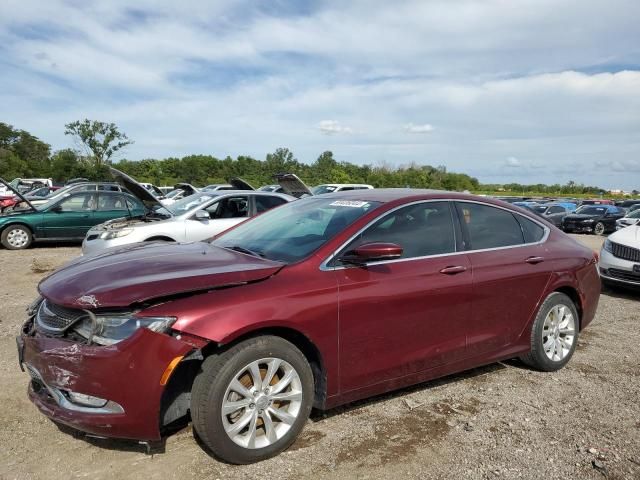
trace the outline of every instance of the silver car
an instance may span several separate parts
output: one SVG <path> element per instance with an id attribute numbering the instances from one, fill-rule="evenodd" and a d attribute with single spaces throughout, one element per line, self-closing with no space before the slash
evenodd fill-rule
<path id="1" fill-rule="evenodd" d="M 92 254 L 108 248 L 148 241 L 173 241 L 180 242 L 204 240 L 220 233 L 251 217 L 295 199 L 290 195 L 257 191 L 237 190 L 201 191 L 180 200 L 171 205 L 164 206 L 147 190 L 128 176 L 112 168 L 112 173 L 125 187 L 142 201 L 148 209 L 147 215 L 126 219 L 117 219 L 96 226 L 89 230 L 82 246 L 83 254 Z"/>
<path id="2" fill-rule="evenodd" d="M 603 283 L 610 286 L 622 285 L 640 287 L 640 225 L 633 225 L 622 229 L 612 234 L 605 240 L 600 254 L 599 267 L 600 276 Z"/>

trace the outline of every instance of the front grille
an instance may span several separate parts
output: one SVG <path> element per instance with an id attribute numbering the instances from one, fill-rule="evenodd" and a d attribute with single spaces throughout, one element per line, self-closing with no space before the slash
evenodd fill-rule
<path id="1" fill-rule="evenodd" d="M 39 308 L 36 317 L 36 324 L 39 329 L 47 333 L 61 334 L 67 329 L 79 320 L 87 316 L 85 311 L 63 307 L 54 304 L 44 299 Z"/>
<path id="2" fill-rule="evenodd" d="M 638 249 L 611 242 L 612 248 L 612 253 L 615 257 L 630 261 L 636 262 L 640 262 L 640 249 Z"/>
<path id="3" fill-rule="evenodd" d="M 610 268 L 608 269 L 609 275 L 614 278 L 636 282 L 640 283 L 640 274 L 634 274 L 633 272 L 619 269 Z"/>

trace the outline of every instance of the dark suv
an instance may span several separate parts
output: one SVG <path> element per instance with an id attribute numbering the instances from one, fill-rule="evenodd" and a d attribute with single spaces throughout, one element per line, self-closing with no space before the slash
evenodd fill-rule
<path id="1" fill-rule="evenodd" d="M 610 205 L 583 205 L 574 213 L 565 216 L 562 221 L 562 230 L 566 232 L 603 234 L 615 231 L 616 227 L 616 220 L 625 217 L 626 211 L 622 208 Z"/>

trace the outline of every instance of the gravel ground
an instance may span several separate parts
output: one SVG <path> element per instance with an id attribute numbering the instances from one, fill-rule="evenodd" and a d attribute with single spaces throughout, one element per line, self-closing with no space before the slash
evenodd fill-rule
<path id="1" fill-rule="evenodd" d="M 37 282 L 48 272 L 80 253 L 78 247 L 36 248 L 19 252 L 0 250 L 0 273 L 4 284 L 0 294 L 0 369 L 2 376 L 0 430 L 0 478 L 82 478 L 161 479 L 272 478 L 521 478 L 640 479 L 640 358 L 638 353 L 640 341 L 640 293 L 603 291 L 596 319 L 580 338 L 576 355 L 565 369 L 551 374 L 531 371 L 515 361 L 496 364 L 326 412 L 314 414 L 295 446 L 276 458 L 251 466 L 230 466 L 214 460 L 198 446 L 189 427 L 168 438 L 164 450 L 148 456 L 143 445 L 120 441 L 91 439 L 63 431 L 37 412 L 26 398 L 27 376 L 18 369 L 14 338 L 24 317 L 24 307 L 33 299 Z M 575 235 L 580 240 L 597 250 L 603 238 Z"/>

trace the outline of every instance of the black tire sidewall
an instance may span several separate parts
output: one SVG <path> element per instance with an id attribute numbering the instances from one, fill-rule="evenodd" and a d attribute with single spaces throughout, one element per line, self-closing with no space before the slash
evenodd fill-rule
<path id="1" fill-rule="evenodd" d="M 245 464 L 257 462 L 276 455 L 290 446 L 295 440 L 307 421 L 313 404 L 314 388 L 313 373 L 304 355 L 292 344 L 278 337 L 258 337 L 259 342 L 253 342 L 247 349 L 241 344 L 226 352 L 208 366 L 203 363 L 203 369 L 211 367 L 217 371 L 211 382 L 204 383 L 198 379 L 194 383 L 193 399 L 196 403 L 204 399 L 208 406 L 204 412 L 193 412 L 199 421 L 194 423 L 197 432 L 216 456 L 228 462 L 236 464 Z M 303 402 L 298 417 L 286 435 L 274 444 L 260 449 L 248 449 L 235 444 L 224 431 L 221 415 L 221 408 L 224 395 L 229 384 L 239 370 L 257 359 L 270 357 L 279 358 L 291 364 L 300 377 L 303 393 Z M 193 405 L 194 409 L 199 410 L 199 405 Z"/>
<path id="2" fill-rule="evenodd" d="M 537 315 L 533 326 L 532 337 L 532 352 L 535 363 L 535 367 L 545 371 L 555 371 L 561 369 L 569 362 L 572 357 L 577 345 L 579 334 L 579 315 L 572 299 L 563 293 L 558 292 L 554 292 L 546 298 Z M 561 361 L 555 361 L 549 359 L 544 350 L 543 341 L 543 333 L 544 323 L 547 316 L 551 309 L 558 305 L 564 305 L 570 309 L 574 318 L 575 324 L 575 331 L 574 340 L 570 351 Z"/>
<path id="3" fill-rule="evenodd" d="M 21 225 L 10 225 L 2 231 L 0 236 L 0 240 L 2 244 L 6 249 L 11 250 L 19 250 L 28 248 L 32 244 L 33 238 L 32 234 L 28 227 Z M 14 247 L 10 245 L 7 239 L 9 232 L 16 229 L 20 229 L 27 233 L 29 239 L 27 243 L 22 247 Z"/>

